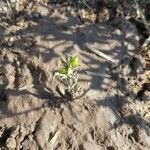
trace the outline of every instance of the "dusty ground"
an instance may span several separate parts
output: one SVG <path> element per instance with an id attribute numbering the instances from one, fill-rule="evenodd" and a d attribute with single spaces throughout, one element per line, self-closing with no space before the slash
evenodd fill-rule
<path id="1" fill-rule="evenodd" d="M 62 11 L 57 9 L 52 11 L 49 5 L 45 5 L 40 3 L 35 5 L 30 9 L 20 14 L 15 18 L 7 18 L 7 4 L 1 0 L 0 4 L 1 8 L 1 18 L 3 24 L 0 28 L 0 123 L 0 149 L 16 150 L 99 150 L 150 150 L 150 103 L 149 84 L 150 80 L 149 53 L 148 49 L 141 57 L 139 41 L 140 37 L 135 26 L 128 21 L 121 17 L 114 18 L 111 24 L 107 21 L 109 16 L 103 18 L 99 16 L 100 22 L 95 24 L 92 17 L 86 18 L 77 17 L 76 11 L 67 6 L 67 10 Z M 73 100 L 61 97 L 56 90 L 56 87 L 61 84 L 57 78 L 51 82 L 55 71 L 60 67 L 60 59 L 69 53 L 73 53 L 79 56 L 80 67 L 79 74 L 79 84 L 81 88 L 81 92 L 77 98 Z M 100 50 L 116 61 L 116 66 L 102 58 L 89 51 L 87 44 Z M 103 74 L 103 76 L 95 76 L 87 74 L 86 71 L 97 72 Z M 74 50 L 75 45 L 80 48 Z"/>

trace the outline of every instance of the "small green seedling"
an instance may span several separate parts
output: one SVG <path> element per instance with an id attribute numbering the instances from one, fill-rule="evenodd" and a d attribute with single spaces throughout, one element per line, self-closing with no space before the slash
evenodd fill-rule
<path id="1" fill-rule="evenodd" d="M 70 56 L 65 58 L 67 59 L 65 60 L 61 59 L 62 64 L 62 68 L 58 70 L 59 71 L 55 73 L 54 78 L 57 76 L 62 80 L 60 81 L 64 81 L 62 82 L 67 86 L 67 90 L 69 91 L 72 96 L 73 96 L 74 91 L 75 92 L 78 82 L 78 72 L 77 72 L 79 67 L 78 56 Z"/>

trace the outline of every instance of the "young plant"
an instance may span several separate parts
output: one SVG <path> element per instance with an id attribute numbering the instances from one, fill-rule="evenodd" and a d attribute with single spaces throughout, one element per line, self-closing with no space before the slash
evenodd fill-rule
<path id="1" fill-rule="evenodd" d="M 65 58 L 67 59 L 65 60 L 61 59 L 62 64 L 62 68 L 57 71 L 59 72 L 56 72 L 54 76 L 58 76 L 63 83 L 67 86 L 67 91 L 71 94 L 72 98 L 75 91 L 76 92 L 78 81 L 78 72 L 77 72 L 79 67 L 78 56 L 70 56 Z"/>

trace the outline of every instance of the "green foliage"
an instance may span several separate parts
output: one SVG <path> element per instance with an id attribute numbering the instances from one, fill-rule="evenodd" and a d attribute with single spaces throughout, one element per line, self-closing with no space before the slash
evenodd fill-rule
<path id="1" fill-rule="evenodd" d="M 78 83 L 78 73 L 77 71 L 79 67 L 79 63 L 78 56 L 69 56 L 71 57 L 67 57 L 66 60 L 61 59 L 62 65 L 62 67 L 58 70 L 59 71 L 55 73 L 55 76 L 58 76 L 65 85 L 67 85 L 67 89 L 73 96 L 73 94 Z"/>
<path id="2" fill-rule="evenodd" d="M 73 68 L 75 68 L 79 66 L 78 59 L 78 57 L 76 56 L 70 58 L 70 63 Z"/>
<path id="3" fill-rule="evenodd" d="M 67 77 L 71 76 L 70 77 L 74 74 L 75 69 L 77 69 L 79 65 L 78 62 L 78 57 L 76 56 L 70 56 L 70 58 L 67 58 L 66 61 L 65 61 L 61 59 L 63 67 L 58 71 L 59 73 L 66 76 L 66 77 L 69 76 Z"/>

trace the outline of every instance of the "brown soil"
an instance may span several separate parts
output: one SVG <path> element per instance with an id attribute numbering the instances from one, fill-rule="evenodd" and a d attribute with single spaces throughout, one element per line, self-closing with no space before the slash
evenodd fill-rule
<path id="1" fill-rule="evenodd" d="M 11 25 L 6 28 L 0 26 L 0 121 L 0 149 L 16 150 L 130 150 L 150 150 L 150 96 L 149 92 L 150 72 L 148 69 L 144 70 L 145 66 L 149 64 L 145 61 L 145 56 L 140 56 L 139 45 L 139 36 L 135 27 L 128 21 L 121 17 L 114 18 L 112 25 L 105 21 L 96 24 L 89 20 L 82 24 L 80 18 L 77 17 L 75 12 L 70 10 L 63 12 L 58 11 L 57 9 L 51 12 L 48 7 L 41 4 L 37 4 L 33 7 L 34 13 L 31 17 L 26 14 L 21 15 L 14 19 L 15 23 L 11 22 Z M 77 97 L 73 100 L 63 97 L 57 92 L 56 87 L 62 84 L 56 77 L 51 83 L 54 74 L 61 64 L 60 59 L 71 52 L 79 56 L 80 69 L 79 72 L 79 83 L 81 90 Z M 98 49 L 106 54 L 116 61 L 117 65 L 114 65 L 101 58 L 88 50 L 87 44 Z M 102 73 L 104 77 L 89 75 L 86 71 Z M 0 7 L 8 6 L 2 1 Z M 73 49 L 78 45 L 79 49 Z M 3 14 L 3 9 L 0 13 Z"/>

